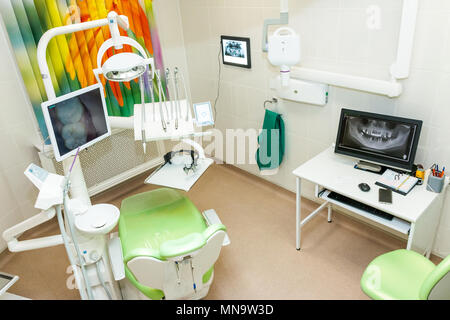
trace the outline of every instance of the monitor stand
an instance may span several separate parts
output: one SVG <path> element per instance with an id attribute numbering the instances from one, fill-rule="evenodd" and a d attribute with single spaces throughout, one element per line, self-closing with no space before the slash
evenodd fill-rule
<path id="1" fill-rule="evenodd" d="M 372 172 L 377 173 L 381 173 L 383 169 L 383 167 L 379 165 L 368 162 L 361 160 L 360 160 L 355 164 L 355 168 L 358 169 Z"/>

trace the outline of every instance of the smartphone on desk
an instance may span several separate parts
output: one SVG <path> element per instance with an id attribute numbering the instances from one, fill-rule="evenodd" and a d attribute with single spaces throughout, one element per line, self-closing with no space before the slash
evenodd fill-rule
<path id="1" fill-rule="evenodd" d="M 379 202 L 382 203 L 388 204 L 392 204 L 392 190 L 388 189 L 380 188 L 379 191 Z"/>

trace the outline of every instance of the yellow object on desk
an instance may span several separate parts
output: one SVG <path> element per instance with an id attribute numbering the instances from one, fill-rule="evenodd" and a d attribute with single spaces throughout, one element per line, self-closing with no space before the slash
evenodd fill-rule
<path id="1" fill-rule="evenodd" d="M 425 171 L 422 169 L 417 169 L 416 173 L 416 177 L 420 179 L 424 180 L 425 176 Z"/>

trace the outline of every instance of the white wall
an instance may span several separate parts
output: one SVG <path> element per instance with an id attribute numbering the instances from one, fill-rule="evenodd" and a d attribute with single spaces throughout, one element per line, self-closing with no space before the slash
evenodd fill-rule
<path id="1" fill-rule="evenodd" d="M 329 103 L 324 107 L 288 102 L 280 104 L 279 109 L 285 120 L 287 132 L 287 154 L 278 174 L 264 178 L 294 192 L 295 180 L 291 173 L 293 169 L 331 145 L 335 139 L 340 111 L 343 107 L 420 119 L 425 121 L 416 161 L 427 166 L 433 163 L 450 166 L 450 144 L 447 139 L 450 135 L 450 99 L 448 93 L 450 86 L 450 17 L 450 1 L 432 0 L 421 0 L 413 58 L 411 76 L 403 82 L 405 91 L 400 98 L 396 99 L 340 88 L 331 87 Z M 279 0 L 180 0 L 193 101 L 214 100 L 217 91 L 219 39 L 221 35 L 242 36 L 251 38 L 253 68 L 249 70 L 222 65 L 221 95 L 218 104 L 217 128 L 223 130 L 227 128 L 261 128 L 264 114 L 263 101 L 274 96 L 268 87 L 269 79 L 279 72 L 270 65 L 261 50 L 262 27 L 264 19 L 279 17 Z M 400 23 L 402 0 L 290 0 L 290 25 L 301 35 L 303 43 L 303 58 L 301 66 L 389 80 L 389 66 L 395 60 Z M 450 254 L 450 200 L 447 200 L 433 252 L 444 256 Z M 375 31 L 367 27 L 368 16 L 366 10 L 371 4 L 381 8 L 381 28 Z M 244 169 L 255 174 L 260 174 L 256 165 L 239 165 Z M 312 197 L 310 185 L 304 196 Z"/>
<path id="2" fill-rule="evenodd" d="M 37 195 L 37 190 L 26 178 L 23 173 L 26 167 L 32 162 L 39 164 L 39 160 L 32 143 L 38 139 L 37 126 L 30 102 L 25 94 L 23 83 L 11 52 L 10 46 L 1 16 L 0 17 L 0 59 L 1 63 L 0 82 L 0 107 L 1 111 L 0 120 L 0 201 L 1 205 L 0 216 L 0 252 L 7 246 L 1 235 L 5 229 L 39 212 L 34 207 L 34 202 Z"/>
<path id="3" fill-rule="evenodd" d="M 188 93 L 190 91 L 187 62 L 183 34 L 180 8 L 178 0 L 154 0 L 153 3 L 156 21 L 163 54 L 164 66 L 172 71 L 173 71 L 176 66 L 182 72 L 187 82 Z M 164 70 L 162 70 L 162 74 L 164 74 Z"/>

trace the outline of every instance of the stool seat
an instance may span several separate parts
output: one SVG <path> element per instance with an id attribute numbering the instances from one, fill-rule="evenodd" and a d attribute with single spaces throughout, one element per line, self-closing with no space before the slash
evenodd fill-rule
<path id="1" fill-rule="evenodd" d="M 376 258 L 369 264 L 364 273 L 361 280 L 361 288 L 371 298 L 380 300 L 383 299 L 416 300 L 420 299 L 420 290 L 423 283 L 436 267 L 432 262 L 423 256 L 411 250 L 397 250 L 382 255 Z"/>

